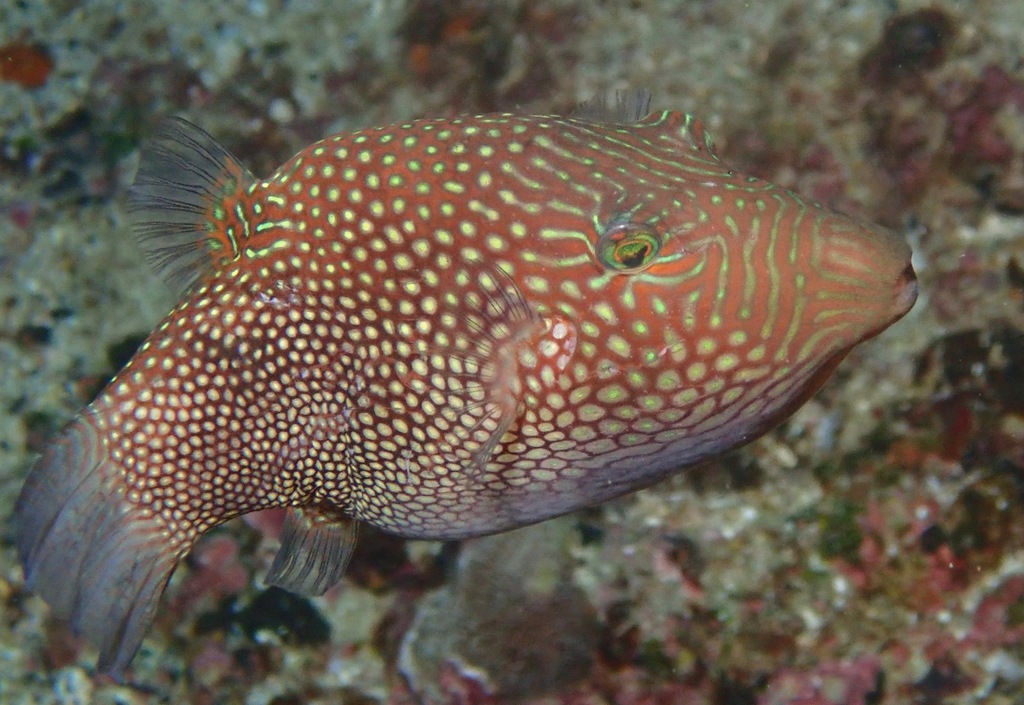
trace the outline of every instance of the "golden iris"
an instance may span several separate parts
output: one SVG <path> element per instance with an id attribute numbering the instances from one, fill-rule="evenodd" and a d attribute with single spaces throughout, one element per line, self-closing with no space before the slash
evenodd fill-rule
<path id="1" fill-rule="evenodd" d="M 614 226 L 605 231 L 599 240 L 597 249 L 600 260 L 607 268 L 626 273 L 639 271 L 647 267 L 656 259 L 661 247 L 661 238 L 658 232 L 648 224 L 627 223 Z"/>

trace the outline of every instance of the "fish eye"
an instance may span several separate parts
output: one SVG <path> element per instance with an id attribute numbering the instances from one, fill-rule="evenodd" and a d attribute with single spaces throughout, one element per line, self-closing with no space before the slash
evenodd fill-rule
<path id="1" fill-rule="evenodd" d="M 639 271 L 650 265 L 661 251 L 661 235 L 651 226 L 647 224 L 626 223 L 608 228 L 599 238 L 597 250 L 600 261 L 608 268 L 616 271 L 628 273 Z"/>

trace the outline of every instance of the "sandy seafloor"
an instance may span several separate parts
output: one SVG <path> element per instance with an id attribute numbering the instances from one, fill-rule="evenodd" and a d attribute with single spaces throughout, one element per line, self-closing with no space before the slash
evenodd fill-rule
<path id="1" fill-rule="evenodd" d="M 645 491 L 568 519 L 461 546 L 405 542 L 367 533 L 344 585 L 324 598 L 293 601 L 267 590 L 261 580 L 276 546 L 274 517 L 234 522 L 211 535 L 178 571 L 126 683 L 93 676 L 94 651 L 48 619 L 46 604 L 26 592 L 10 541 L 0 541 L 0 703 L 39 703 L 561 703 L 877 704 L 1024 702 L 1024 73 L 1024 4 L 1010 1 L 934 2 L 803 0 L 763 3 L 645 0 L 440 3 L 405 0 L 234 0 L 170 3 L 159 0 L 0 0 L 0 57 L 34 64 L 6 71 L 0 81 L 0 516 L 7 516 L 29 464 L 46 439 L 91 398 L 174 303 L 174 295 L 147 268 L 130 232 L 124 201 L 142 139 L 166 113 L 182 114 L 210 131 L 261 176 L 319 135 L 417 117 L 500 110 L 562 113 L 595 94 L 641 86 L 653 90 L 655 107 L 691 111 L 708 126 L 725 161 L 903 233 L 914 247 L 922 294 L 910 316 L 852 353 L 826 388 L 777 431 L 734 454 Z"/>

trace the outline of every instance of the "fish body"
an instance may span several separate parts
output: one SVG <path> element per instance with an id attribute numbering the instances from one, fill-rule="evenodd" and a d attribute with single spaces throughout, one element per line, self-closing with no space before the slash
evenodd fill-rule
<path id="1" fill-rule="evenodd" d="M 667 110 L 628 121 L 504 114 L 414 122 L 331 136 L 303 150 L 263 181 L 254 178 L 204 132 L 180 120 L 167 121 L 144 154 L 133 196 L 138 233 L 150 259 L 182 288 L 183 298 L 96 400 L 66 428 L 31 470 L 15 511 L 16 535 L 29 586 L 100 646 L 100 669 L 121 673 L 139 646 L 171 571 L 203 532 L 237 515 L 273 507 L 291 507 L 269 581 L 305 593 L 320 594 L 341 576 L 360 521 L 412 538 L 461 538 L 507 530 L 607 500 L 752 440 L 790 415 L 820 386 L 851 347 L 881 331 L 910 310 L 917 292 L 908 246 L 887 231 L 832 212 L 762 180 L 736 173 L 719 161 L 698 121 Z"/>

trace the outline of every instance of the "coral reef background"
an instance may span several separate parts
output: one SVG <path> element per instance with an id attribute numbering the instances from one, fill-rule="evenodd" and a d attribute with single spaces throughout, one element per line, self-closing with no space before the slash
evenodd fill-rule
<path id="1" fill-rule="evenodd" d="M 50 435 L 92 398 L 175 301 L 148 269 L 129 232 L 124 203 L 142 141 L 164 114 L 182 114 L 216 136 L 258 175 L 266 175 L 293 152 L 327 133 L 418 117 L 492 111 L 565 112 L 594 95 L 641 86 L 654 92 L 654 106 L 692 112 L 709 127 L 723 160 L 846 212 L 885 224 L 910 239 L 923 293 L 914 312 L 879 338 L 857 349 L 822 393 L 777 431 L 746 449 L 636 495 L 556 522 L 458 546 L 403 541 L 366 531 L 343 587 L 310 602 L 264 586 L 262 579 L 276 546 L 281 516 L 267 512 L 224 527 L 206 539 L 177 574 L 127 684 L 93 676 L 91 649 L 48 618 L 45 603 L 26 593 L 10 541 L 0 541 L 0 700 L 6 703 L 505 703 L 685 703 L 748 704 L 1017 703 L 1024 698 L 1024 332 L 1024 4 L 996 1 L 956 2 L 800 0 L 772 3 L 635 1 L 240 0 L 165 2 L 156 0 L 0 1 L 0 515 L 6 518 L 31 459 Z"/>

